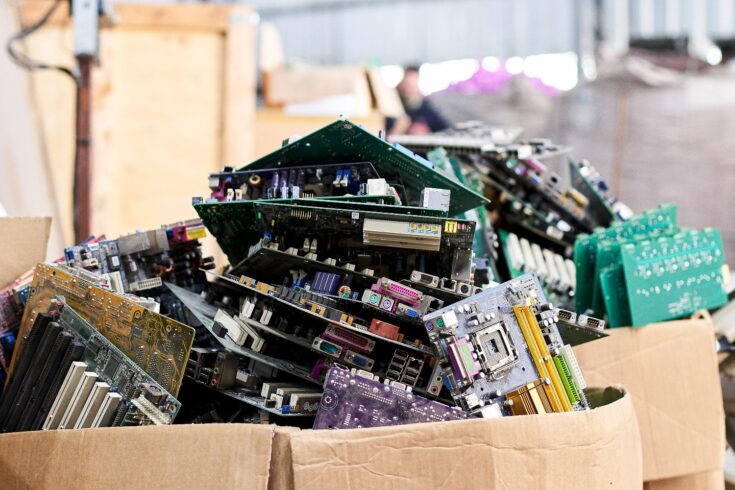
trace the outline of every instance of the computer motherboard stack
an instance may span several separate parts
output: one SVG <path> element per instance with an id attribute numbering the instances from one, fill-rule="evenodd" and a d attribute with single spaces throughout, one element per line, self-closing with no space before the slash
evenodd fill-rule
<path id="1" fill-rule="evenodd" d="M 435 135 L 402 137 L 403 147 L 342 119 L 240 168 L 228 167 L 209 176 L 210 196 L 193 198 L 196 219 L 112 239 L 94 239 L 67 249 L 58 264 L 42 264 L 1 293 L 0 330 L 17 331 L 12 361 L 0 358 L 8 379 L 0 403 L 0 431 L 182 423 L 233 422 L 285 424 L 320 429 L 353 428 L 587 410 L 586 383 L 571 346 L 604 337 L 605 316 L 616 324 L 631 318 L 640 322 L 640 303 L 652 294 L 670 297 L 666 284 L 681 289 L 678 279 L 704 293 L 678 309 L 668 306 L 668 315 L 686 314 L 693 305 L 718 303 L 716 270 L 723 260 L 717 233 L 679 231 L 669 207 L 637 217 L 613 196 L 592 165 L 569 160 L 566 180 L 541 161 L 565 155 L 565 150 L 546 140 L 521 141 L 513 131 L 469 125 Z M 681 276 L 662 278 L 659 261 L 692 249 L 701 255 L 681 262 Z M 230 263 L 218 268 L 201 252 L 207 228 Z M 657 279 L 639 277 L 646 266 Z"/>
<path id="2" fill-rule="evenodd" d="M 577 314 L 546 298 L 550 293 L 569 298 L 576 275 L 568 253 L 531 244 L 524 238 L 513 235 L 523 257 L 512 275 L 498 266 L 499 245 L 483 180 L 472 181 L 397 144 L 392 144 L 346 120 L 339 120 L 305 137 L 286 142 L 282 148 L 241 168 L 228 168 L 209 176 L 210 197 L 194 198 L 194 208 L 231 263 L 222 270 L 208 271 L 208 288 L 200 294 L 174 285 L 168 286 L 210 332 L 213 343 L 194 347 L 185 376 L 190 382 L 256 410 L 262 420 L 319 428 L 344 428 L 587 409 L 584 380 L 569 345 L 603 337 L 603 321 Z M 541 283 L 530 265 L 535 253 L 546 268 Z M 213 411 L 198 420 L 227 418 Z"/>
<path id="3" fill-rule="evenodd" d="M 572 251 L 577 235 L 630 218 L 631 210 L 611 194 L 605 181 L 591 164 L 585 161 L 566 160 L 568 178 L 564 178 L 547 162 L 563 160 L 572 150 L 545 139 L 520 139 L 522 129 L 491 127 L 475 122 L 468 122 L 436 134 L 395 136 L 391 139 L 425 156 L 435 165 L 452 171 L 456 178 L 484 192 L 493 202 L 483 211 L 490 215 L 496 230 L 496 261 L 501 277 L 517 277 L 528 272 L 536 273 L 554 303 L 573 309 L 577 275 Z"/>
<path id="4" fill-rule="evenodd" d="M 11 363 L 9 354 L 4 356 L 3 370 L 7 377 L 0 402 L 0 432 L 37 430 L 172 424 L 182 405 L 177 399 L 196 333 L 196 329 L 181 322 L 200 325 L 189 319 L 182 304 L 163 284 L 164 279 L 196 291 L 205 287 L 204 270 L 213 267 L 212 258 L 202 256 L 200 240 L 206 232 L 200 220 L 192 220 L 145 232 L 137 232 L 114 240 L 92 239 L 66 250 L 63 258 L 54 263 L 40 264 L 8 287 L 2 299 L 4 330 L 14 338 Z"/>

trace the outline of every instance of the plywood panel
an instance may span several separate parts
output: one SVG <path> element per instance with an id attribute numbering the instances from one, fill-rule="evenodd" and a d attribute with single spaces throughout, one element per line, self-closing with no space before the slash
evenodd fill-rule
<path id="1" fill-rule="evenodd" d="M 193 217 L 190 197 L 207 194 L 207 175 L 223 166 L 226 160 L 249 161 L 253 156 L 253 138 L 255 99 L 255 34 L 253 9 L 246 6 L 189 5 L 116 5 L 117 23 L 102 28 L 100 65 L 93 72 L 93 147 L 92 232 L 111 236 Z M 37 101 L 39 122 L 66 235 L 72 237 L 73 130 L 74 126 L 74 85 L 57 73 L 39 72 L 32 75 L 33 92 Z M 68 66 L 73 64 L 70 24 L 64 9 L 59 9 L 52 22 L 29 39 L 28 49 L 33 57 Z M 49 2 L 29 1 L 22 6 L 21 13 L 26 25 L 42 14 Z"/>
<path id="2" fill-rule="evenodd" d="M 114 235 L 140 228 L 151 228 L 167 222 L 192 217 L 191 196 L 205 194 L 207 190 L 207 174 L 220 166 L 222 159 L 222 98 L 224 38 L 204 33 L 118 30 L 114 38 L 114 52 L 110 59 L 114 72 L 111 83 L 114 120 L 107 157 L 100 155 L 96 163 L 97 173 L 106 172 L 109 195 L 99 197 L 107 202 L 106 213 L 97 215 L 96 225 Z"/>

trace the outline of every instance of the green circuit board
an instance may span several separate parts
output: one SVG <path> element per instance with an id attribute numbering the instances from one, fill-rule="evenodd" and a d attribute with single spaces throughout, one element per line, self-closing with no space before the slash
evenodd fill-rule
<path id="1" fill-rule="evenodd" d="M 263 199 L 260 201 L 267 202 L 285 204 L 292 204 L 295 200 L 315 199 L 321 202 L 331 202 L 342 203 L 346 202 L 359 204 L 362 203 L 372 203 L 377 205 L 394 206 L 397 204 L 395 196 L 391 195 L 351 195 L 338 196 L 321 196 L 317 198 L 289 198 Z"/>
<path id="2" fill-rule="evenodd" d="M 240 263 L 248 254 L 248 249 L 261 238 L 268 227 L 267 217 L 273 213 L 287 213 L 294 216 L 302 215 L 307 216 L 318 215 L 320 220 L 332 220 L 339 216 L 361 215 L 373 218 L 400 221 L 406 221 L 412 218 L 420 218 L 424 222 L 442 225 L 447 219 L 442 211 L 433 209 L 404 206 L 394 206 L 365 203 L 350 203 L 349 209 L 343 208 L 338 201 L 328 201 L 317 199 L 289 199 L 282 202 L 256 201 L 207 202 L 194 204 L 194 208 L 207 228 L 214 237 L 233 265 Z M 465 222 L 459 219 L 454 222 Z"/>
<path id="3" fill-rule="evenodd" d="M 398 206 L 367 201 L 359 202 L 350 202 L 349 206 L 345 206 L 342 201 L 332 199 L 330 200 L 318 198 L 299 198 L 295 199 L 290 199 L 288 203 L 282 202 L 280 204 L 291 204 L 299 206 L 306 206 L 337 209 L 344 209 L 348 208 L 355 211 L 360 211 L 384 213 L 392 213 L 402 215 L 440 217 L 447 217 L 447 212 L 443 210 L 430 208 L 407 206 Z"/>
<path id="4" fill-rule="evenodd" d="M 598 246 L 602 241 L 623 242 L 651 238 L 665 234 L 670 234 L 676 231 L 676 206 L 672 204 L 666 204 L 655 209 L 647 211 L 624 222 L 615 222 L 607 229 L 599 228 L 589 235 L 580 235 L 575 242 L 574 251 L 574 261 L 576 269 L 576 293 L 575 300 L 577 312 L 592 311 L 599 315 L 601 313 L 595 310 L 595 281 L 602 269 L 597 269 L 597 254 Z M 598 295 L 597 307 L 600 306 L 601 295 Z M 607 265 L 601 264 L 603 268 Z"/>
<path id="5" fill-rule="evenodd" d="M 727 302 L 723 276 L 724 254 L 720 232 L 714 228 L 700 231 L 692 230 L 635 244 L 626 244 L 621 247 L 622 261 L 630 306 L 632 326 L 641 326 L 651 322 L 663 321 L 688 315 L 698 310 L 719 307 Z"/>
<path id="6" fill-rule="evenodd" d="M 622 263 L 618 263 L 609 265 L 600 272 L 599 276 L 601 292 L 605 310 L 607 314 L 608 326 L 614 328 L 628 326 L 632 324 L 628 295 Z"/>
<path id="7" fill-rule="evenodd" d="M 286 168 L 318 162 L 323 164 L 360 162 L 367 161 L 371 162 L 382 177 L 397 188 L 403 191 L 406 200 L 403 204 L 416 205 L 419 201 L 421 192 L 425 187 L 451 190 L 451 196 L 449 214 L 454 216 L 462 212 L 490 203 L 485 197 L 435 170 L 430 162 L 399 145 L 392 144 L 372 134 L 358 125 L 347 120 L 338 120 L 277 150 L 251 163 L 239 170 L 250 170 Z"/>
<path id="8" fill-rule="evenodd" d="M 65 331 L 70 332 L 85 348 L 82 359 L 87 365 L 87 370 L 97 373 L 100 380 L 107 383 L 124 397 L 130 400 L 137 398 L 144 392 L 146 386 L 152 385 L 163 397 L 163 401 L 152 409 L 155 419 L 167 424 L 171 424 L 182 405 L 167 391 L 166 387 L 160 384 L 98 330 L 91 325 L 69 306 L 64 306 L 58 321 Z"/>

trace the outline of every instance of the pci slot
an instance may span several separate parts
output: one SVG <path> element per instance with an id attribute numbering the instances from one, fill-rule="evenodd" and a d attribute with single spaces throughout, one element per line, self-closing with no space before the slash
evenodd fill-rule
<path id="1" fill-rule="evenodd" d="M 43 430 L 53 429 L 57 429 L 69 405 L 75 390 L 79 383 L 87 367 L 86 363 L 79 361 L 75 361 L 70 366 L 65 378 L 47 417 L 43 426 Z"/>
<path id="2" fill-rule="evenodd" d="M 570 402 L 568 398 L 542 335 L 534 314 L 530 306 L 525 306 L 515 305 L 513 309 L 538 371 L 542 378 L 549 378 L 551 381 L 551 386 L 545 385 L 545 389 L 555 412 L 567 412 L 572 410 Z"/>
<path id="3" fill-rule="evenodd" d="M 363 244 L 397 248 L 407 248 L 416 250 L 437 251 L 441 250 L 441 226 L 437 224 L 385 220 L 366 218 L 363 224 Z"/>
<path id="4" fill-rule="evenodd" d="M 105 396 L 97 413 L 91 424 L 91 427 L 109 427 L 113 420 L 116 412 L 123 397 L 118 392 L 108 392 Z"/>
<path id="5" fill-rule="evenodd" d="M 87 400 L 97 380 L 98 376 L 95 372 L 84 372 L 75 390 L 70 403 L 62 418 L 58 429 L 73 428 L 76 423 Z"/>
<path id="6" fill-rule="evenodd" d="M 76 429 L 92 427 L 92 423 L 98 412 L 106 395 L 110 389 L 110 385 L 104 382 L 96 382 L 88 398 L 74 427 Z"/>

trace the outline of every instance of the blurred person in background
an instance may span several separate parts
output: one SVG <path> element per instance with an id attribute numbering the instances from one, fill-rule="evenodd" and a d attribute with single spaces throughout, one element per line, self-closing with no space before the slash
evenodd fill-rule
<path id="1" fill-rule="evenodd" d="M 397 89 L 399 95 L 407 116 L 406 120 L 400 119 L 387 122 L 387 129 L 390 134 L 427 134 L 447 129 L 449 124 L 433 105 L 430 100 L 424 97 L 419 88 L 419 70 L 417 66 L 409 66 L 404 69 L 404 75 L 402 81 L 398 84 Z"/>

